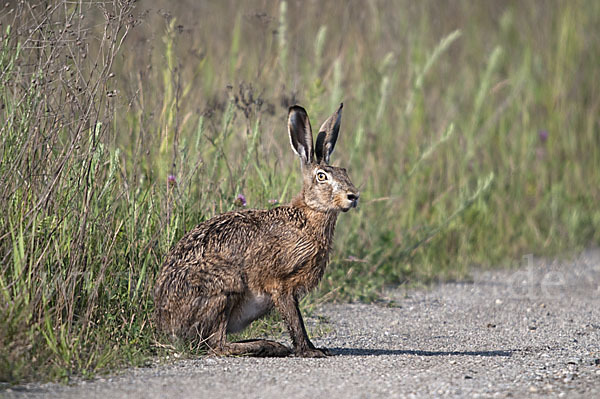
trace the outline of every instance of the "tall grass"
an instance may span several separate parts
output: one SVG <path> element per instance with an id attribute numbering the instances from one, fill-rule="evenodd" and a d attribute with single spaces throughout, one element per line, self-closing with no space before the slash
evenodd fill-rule
<path id="1" fill-rule="evenodd" d="M 294 2 L 140 2 L 135 9 L 126 1 L 73 3 L 59 0 L 50 3 L 18 2 L 0 11 L 3 33 L 0 51 L 1 150 L 0 171 L 0 256 L 0 380 L 14 382 L 35 378 L 54 379 L 102 371 L 121 365 L 140 364 L 153 355 L 177 352 L 197 353 L 194 348 L 174 348 L 155 335 L 151 318 L 153 281 L 168 250 L 190 227 L 212 216 L 244 205 L 237 197 L 244 194 L 248 207 L 267 208 L 289 200 L 301 186 L 296 161 L 289 147 L 285 123 L 288 105 L 305 104 L 316 127 L 344 100 L 341 138 L 332 159 L 346 168 L 362 192 L 359 210 L 340 216 L 332 260 L 318 292 L 308 300 L 376 299 L 387 285 L 464 277 L 472 265 L 495 265 L 524 253 L 553 254 L 599 243 L 600 91 L 599 68 L 591 60 L 600 57 L 599 29 L 600 7 L 597 2 L 503 3 L 374 1 L 341 7 L 333 2 L 312 6 Z"/>

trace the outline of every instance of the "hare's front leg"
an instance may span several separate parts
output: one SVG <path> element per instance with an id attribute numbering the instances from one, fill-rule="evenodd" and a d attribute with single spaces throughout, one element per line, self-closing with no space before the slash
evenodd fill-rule
<path id="1" fill-rule="evenodd" d="M 296 356 L 305 357 L 324 357 L 330 354 L 326 348 L 316 348 L 312 343 L 308 337 L 299 308 L 297 298 L 291 293 L 283 293 L 278 295 L 273 295 L 274 304 L 277 309 L 286 323 L 293 343 L 294 351 Z"/>

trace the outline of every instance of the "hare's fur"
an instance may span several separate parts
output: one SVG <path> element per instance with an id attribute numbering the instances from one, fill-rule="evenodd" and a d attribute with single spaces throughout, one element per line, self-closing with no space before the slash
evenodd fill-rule
<path id="1" fill-rule="evenodd" d="M 332 244 L 335 224 L 340 211 L 346 211 L 357 205 L 359 194 L 344 169 L 327 165 L 340 128 L 341 107 L 322 125 L 317 141 L 317 148 L 313 149 L 311 128 L 306 112 L 299 106 L 290 107 L 288 126 L 292 147 L 302 161 L 303 190 L 290 204 L 268 210 L 247 210 L 231 212 L 217 216 L 201 224 L 186 234 L 169 253 L 156 282 L 155 293 L 156 319 L 159 329 L 175 337 L 203 341 L 214 353 L 226 355 L 285 356 L 293 353 L 287 346 L 268 340 L 253 340 L 233 343 L 226 340 L 226 333 L 239 331 L 275 307 L 286 323 L 294 346 L 293 352 L 298 356 L 319 357 L 326 355 L 326 350 L 315 348 L 308 338 L 298 306 L 299 299 L 318 284 L 325 270 Z"/>

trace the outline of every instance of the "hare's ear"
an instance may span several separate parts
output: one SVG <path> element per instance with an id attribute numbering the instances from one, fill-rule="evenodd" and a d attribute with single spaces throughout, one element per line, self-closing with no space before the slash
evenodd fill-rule
<path id="1" fill-rule="evenodd" d="M 306 166 L 307 165 L 313 162 L 313 143 L 311 126 L 306 110 L 300 106 L 296 105 L 290 107 L 288 117 L 288 129 L 292 148 Z"/>
<path id="2" fill-rule="evenodd" d="M 315 146 L 316 163 L 322 163 L 329 164 L 330 156 L 334 149 L 338 137 L 341 121 L 343 102 L 337 111 L 324 122 L 319 130 Z"/>

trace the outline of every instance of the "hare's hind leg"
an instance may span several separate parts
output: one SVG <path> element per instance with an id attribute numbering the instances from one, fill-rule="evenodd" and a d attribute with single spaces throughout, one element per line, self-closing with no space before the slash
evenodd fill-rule
<path id="1" fill-rule="evenodd" d="M 226 338 L 226 332 L 228 320 L 231 312 L 232 305 L 238 298 L 221 295 L 218 297 L 211 298 L 216 309 L 220 306 L 226 306 L 225 311 L 219 314 L 213 325 L 215 327 L 211 334 L 206 338 L 206 343 L 211 352 L 217 355 L 228 356 L 244 356 L 267 357 L 284 357 L 289 355 L 293 352 L 287 347 L 274 341 L 260 339 L 235 342 L 228 342 Z"/>
<path id="2" fill-rule="evenodd" d="M 292 353 L 291 349 L 284 345 L 274 341 L 262 339 L 256 339 L 254 340 L 248 340 L 236 342 L 227 342 L 224 347 L 222 352 L 219 354 L 230 356 L 242 356 L 265 357 L 285 357 L 291 355 Z"/>

